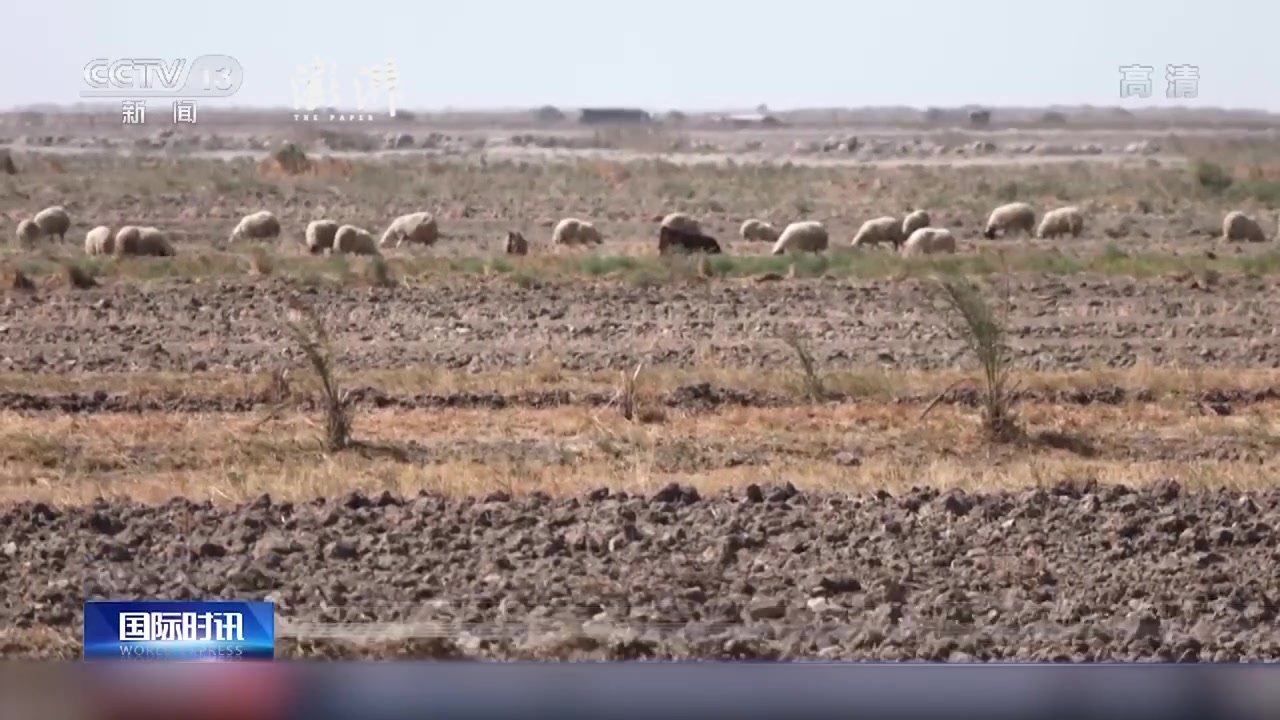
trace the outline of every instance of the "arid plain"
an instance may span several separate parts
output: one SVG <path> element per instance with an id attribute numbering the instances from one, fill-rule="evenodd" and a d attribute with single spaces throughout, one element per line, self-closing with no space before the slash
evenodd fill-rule
<path id="1" fill-rule="evenodd" d="M 573 123 L 422 117 L 388 126 L 300 124 L 266 114 L 222 117 L 188 128 L 131 129 L 72 115 L 7 115 L 0 130 L 17 172 L 0 176 L 5 303 L 0 318 L 0 544 L 0 643 L 6 656 L 76 656 L 84 597 L 272 597 L 277 603 L 283 655 L 510 658 L 765 657 L 1108 660 L 1280 659 L 1280 486 L 1280 338 L 1273 301 L 1280 286 L 1280 133 L 1266 126 L 1234 127 L 1229 115 L 1186 125 L 1131 117 L 1075 126 L 969 126 L 796 118 L 781 127 L 729 130 L 709 122 L 581 129 Z M 307 222 L 324 217 L 380 232 L 395 215 L 430 210 L 445 236 L 432 248 L 388 248 L 380 258 L 308 255 L 300 242 Z M 906 259 L 889 248 L 848 248 L 862 221 L 922 208 L 960 241 L 957 254 Z M 1087 221 L 1081 238 L 982 237 L 992 208 L 1009 201 L 1081 208 Z M 998 365 L 1011 432 L 991 433 L 989 380 L 947 286 L 968 288 L 1008 346 Z M 82 240 L 92 226 L 155 225 L 176 239 L 173 258 L 88 258 Z M 780 256 L 736 233 L 751 218 L 824 221 L 833 247 L 822 255 Z M 711 258 L 659 257 L 657 222 L 672 210 L 693 214 L 726 250 Z M 12 240 L 18 220 L 58 204 L 73 218 L 68 237 L 22 248 Z M 591 250 L 550 245 L 551 225 L 569 215 L 595 222 L 606 240 Z M 239 217 L 262 208 L 277 213 L 284 231 L 274 242 L 227 241 Z M 1222 218 L 1236 208 L 1259 220 L 1267 243 L 1223 242 Z M 335 411 L 351 422 L 343 447 L 325 441 Z M 528 256 L 503 254 L 508 229 L 529 238 Z M 272 153 L 294 142 L 307 161 L 292 167 Z M 312 319 L 329 335 L 308 358 Z"/>

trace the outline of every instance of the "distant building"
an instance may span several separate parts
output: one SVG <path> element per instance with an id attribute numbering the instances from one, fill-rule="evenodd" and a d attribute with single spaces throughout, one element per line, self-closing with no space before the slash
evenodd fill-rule
<path id="1" fill-rule="evenodd" d="M 770 127 L 777 127 L 783 124 L 779 119 L 770 114 L 744 114 L 723 116 L 718 118 L 718 122 L 730 125 L 735 128 Z"/>
<path id="2" fill-rule="evenodd" d="M 579 122 L 586 124 L 595 124 L 618 123 L 624 124 L 633 123 L 649 123 L 652 119 L 648 112 L 640 109 L 620 108 L 583 108 L 580 113 Z"/>
<path id="3" fill-rule="evenodd" d="M 984 127 L 990 125 L 991 114 L 989 110 L 983 109 L 971 111 L 969 115 L 970 124 L 975 127 Z"/>

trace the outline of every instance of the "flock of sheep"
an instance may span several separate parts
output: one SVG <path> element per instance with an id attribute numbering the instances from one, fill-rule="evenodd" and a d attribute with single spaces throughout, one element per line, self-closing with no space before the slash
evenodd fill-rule
<path id="1" fill-rule="evenodd" d="M 917 208 L 900 220 L 892 215 L 864 221 L 850 243 L 851 247 L 868 247 L 889 244 L 906 256 L 957 252 L 957 242 L 950 229 L 933 226 L 929 212 Z M 1019 234 L 1045 239 L 1082 235 L 1085 220 L 1078 206 L 1060 207 L 1046 212 L 1038 224 L 1035 210 L 1028 203 L 1014 202 L 996 207 L 989 216 L 982 234 L 988 239 Z M 824 252 L 831 242 L 826 227 L 819 221 L 793 222 L 780 231 L 770 223 L 752 217 L 740 225 L 739 236 L 746 242 L 773 242 L 772 255 L 780 255 L 791 252 Z M 697 220 L 684 213 L 676 212 L 663 217 L 659 230 L 659 253 L 664 255 L 676 253 L 723 253 L 719 241 L 705 233 Z M 551 243 L 558 245 L 600 244 L 603 236 L 589 221 L 567 217 L 555 226 Z M 1223 240 L 1261 242 L 1267 239 L 1258 222 L 1239 211 L 1231 211 L 1223 220 Z M 508 253 L 524 254 L 528 245 L 518 233 L 508 233 Z"/>
<path id="2" fill-rule="evenodd" d="M 305 248 L 312 254 L 379 255 L 382 248 L 411 244 L 433 246 L 442 236 L 436 219 L 430 212 L 420 211 L 396 217 L 377 240 L 367 229 L 326 219 L 309 222 L 304 235 Z M 892 215 L 864 221 L 850 243 L 853 248 L 890 244 L 904 256 L 957 252 L 957 241 L 949 229 L 932 226 L 929 212 L 917 209 L 900 220 Z M 1035 209 L 1023 202 L 1013 202 L 993 209 L 982 232 L 987 239 L 1019 233 L 1044 239 L 1081 235 L 1085 216 L 1077 206 L 1060 207 L 1045 213 L 1037 226 Z M 109 226 L 96 226 L 85 235 L 85 252 L 97 256 L 174 256 L 175 250 L 166 233 L 154 227 L 126 225 L 113 232 Z M 753 218 L 742 223 L 738 234 L 747 242 L 772 242 L 772 255 L 796 252 L 821 253 L 831 245 L 825 224 L 812 220 L 792 222 L 780 231 L 768 222 Z M 705 233 L 699 220 L 679 211 L 661 218 L 658 251 L 663 255 L 682 253 L 723 253 L 719 241 Z M 18 223 L 16 234 L 18 242 L 28 247 L 44 237 L 64 239 L 72 223 L 64 207 L 53 205 Z M 272 212 L 265 210 L 244 216 L 231 233 L 229 241 L 279 239 L 282 223 Z M 558 246 L 600 245 L 604 237 L 591 222 L 573 217 L 562 219 L 553 229 L 551 243 Z M 1223 240 L 1261 242 L 1268 240 L 1258 222 L 1238 210 L 1224 216 Z M 507 232 L 505 251 L 513 255 L 527 255 L 530 244 L 519 231 Z"/>

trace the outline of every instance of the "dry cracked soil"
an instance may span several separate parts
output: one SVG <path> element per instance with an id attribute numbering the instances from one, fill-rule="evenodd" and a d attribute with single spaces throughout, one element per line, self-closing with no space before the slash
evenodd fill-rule
<path id="1" fill-rule="evenodd" d="M 600 489 L 575 498 L 512 497 L 500 492 L 474 499 L 358 493 L 297 504 L 262 498 L 237 506 L 218 506 L 177 499 L 159 506 L 103 501 L 81 508 L 22 502 L 0 513 L 0 582 L 10 589 L 0 613 L 6 655 L 75 657 L 83 597 L 272 598 L 278 605 L 279 655 L 308 657 L 565 658 L 774 658 L 1099 661 L 1144 659 L 1188 662 L 1275 659 L 1280 653 L 1275 616 L 1280 583 L 1273 570 L 1280 557 L 1280 492 L 1187 491 L 1172 481 L 1140 489 L 1067 482 L 1036 490 L 977 494 L 927 489 L 857 496 L 802 492 L 788 485 L 748 488 L 707 497 L 675 483 L 647 497 Z"/>
<path id="2" fill-rule="evenodd" d="M 282 324 L 285 299 L 296 294 L 321 312 L 338 342 L 341 366 L 354 369 L 400 368 L 418 365 L 477 372 L 527 367 L 549 352 L 567 371 L 617 370 L 643 361 L 653 366 L 688 368 L 699 362 L 745 368 L 775 368 L 793 363 L 792 349 L 780 339 L 797 330 L 823 365 L 928 370 L 953 368 L 965 349 L 931 284 L 923 280 L 803 281 L 769 284 L 726 282 L 686 287 L 636 286 L 615 282 L 552 282 L 528 288 L 503 280 L 455 277 L 397 288 L 293 287 L 285 283 L 242 280 L 168 281 L 138 285 L 122 284 L 71 294 L 9 295 L 0 317 L 0 370 L 30 373 L 57 371 L 264 371 L 297 354 Z M 1146 357 L 1157 365 L 1255 367 L 1280 367 L 1280 344 L 1274 309 L 1264 298 L 1278 290 L 1275 278 L 1231 277 L 1205 289 L 1192 280 L 1090 276 L 1021 277 L 1008 291 L 1008 323 L 1019 366 L 1028 369 L 1124 368 Z"/>

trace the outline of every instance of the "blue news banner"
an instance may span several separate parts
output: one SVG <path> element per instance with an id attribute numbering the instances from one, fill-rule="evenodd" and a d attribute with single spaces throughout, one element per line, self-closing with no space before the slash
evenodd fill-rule
<path id="1" fill-rule="evenodd" d="M 274 655 L 274 604 L 267 601 L 86 601 L 84 607 L 83 644 L 85 660 L 191 660 L 210 661 L 271 660 Z"/>

